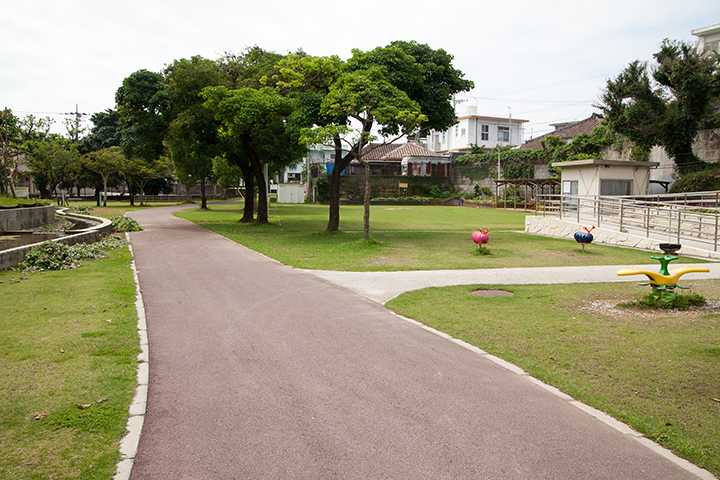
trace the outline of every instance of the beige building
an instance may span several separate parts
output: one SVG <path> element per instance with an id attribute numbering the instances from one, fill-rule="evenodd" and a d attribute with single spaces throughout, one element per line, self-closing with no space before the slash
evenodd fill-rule
<path id="1" fill-rule="evenodd" d="M 618 161 L 599 159 L 582 160 L 553 163 L 553 167 L 561 167 L 562 195 L 588 195 L 592 196 L 623 195 L 646 195 L 648 192 L 650 176 L 650 169 L 657 166 L 657 162 L 638 162 Z"/>

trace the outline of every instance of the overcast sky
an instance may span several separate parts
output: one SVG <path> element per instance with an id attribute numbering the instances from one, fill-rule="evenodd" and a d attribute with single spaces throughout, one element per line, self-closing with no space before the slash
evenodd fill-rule
<path id="1" fill-rule="evenodd" d="M 461 96 L 465 102 L 456 106 L 459 116 L 475 105 L 479 115 L 529 120 L 525 125 L 525 139 L 551 131 L 549 124 L 583 119 L 591 115 L 608 78 L 614 78 L 634 59 L 651 60 L 663 38 L 695 42 L 690 30 L 720 23 L 720 0 L 607 0 L 601 1 L 485 0 L 367 0 L 363 1 L 319 0 L 232 1 L 228 0 L 0 0 L 0 106 L 12 109 L 16 115 L 50 116 L 57 122 L 53 130 L 64 134 L 63 114 L 78 110 L 88 115 L 114 107 L 114 94 L 124 78 L 140 68 L 159 72 L 173 60 L 198 55 L 217 60 L 225 52 L 239 53 L 253 45 L 284 54 L 301 48 L 311 55 L 334 55 L 348 59 L 353 48 L 367 51 L 395 40 L 415 40 L 454 55 L 454 66 L 475 82 L 475 89 Z"/>

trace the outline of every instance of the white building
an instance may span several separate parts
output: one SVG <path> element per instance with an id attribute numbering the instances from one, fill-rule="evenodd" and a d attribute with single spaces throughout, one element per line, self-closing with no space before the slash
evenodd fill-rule
<path id="1" fill-rule="evenodd" d="M 524 133 L 523 124 L 529 120 L 481 116 L 477 115 L 477 107 L 468 107 L 468 114 L 458 118 L 458 123 L 447 131 L 441 132 L 431 130 L 427 136 L 428 149 L 438 153 L 447 153 L 456 152 L 460 154 L 468 153 L 474 144 L 489 151 L 499 145 L 504 146 L 518 146 L 522 144 Z"/>
<path id="2" fill-rule="evenodd" d="M 700 55 L 709 55 L 713 53 L 720 53 L 720 24 L 716 24 L 711 26 L 695 29 L 690 33 L 698 38 L 696 45 L 697 53 Z"/>

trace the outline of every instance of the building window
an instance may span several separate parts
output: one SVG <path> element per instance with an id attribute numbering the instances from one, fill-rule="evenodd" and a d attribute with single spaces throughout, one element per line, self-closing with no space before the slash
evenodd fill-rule
<path id="1" fill-rule="evenodd" d="M 505 142 L 509 143 L 510 141 L 510 128 L 506 126 L 498 126 L 498 142 Z"/>
<path id="2" fill-rule="evenodd" d="M 459 131 L 459 127 L 456 126 L 455 129 L 455 137 L 458 137 Z"/>
<path id="3" fill-rule="evenodd" d="M 462 129 L 461 130 L 461 138 L 465 138 L 466 134 L 466 129 L 464 128 Z"/>
<path id="4" fill-rule="evenodd" d="M 481 125 L 481 140 L 485 140 L 485 141 L 489 140 L 489 125 Z"/>
<path id="5" fill-rule="evenodd" d="M 600 179 L 600 196 L 607 195 L 609 196 L 614 195 L 620 195 L 625 196 L 632 195 L 633 182 L 632 180 L 612 179 Z"/>

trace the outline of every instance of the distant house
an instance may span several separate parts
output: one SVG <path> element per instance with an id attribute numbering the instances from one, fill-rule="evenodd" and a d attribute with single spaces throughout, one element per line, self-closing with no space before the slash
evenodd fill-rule
<path id="1" fill-rule="evenodd" d="M 469 107 L 467 115 L 458 118 L 458 123 L 446 131 L 431 130 L 427 137 L 428 148 L 435 153 L 451 154 L 455 156 L 470 153 L 471 147 L 476 146 L 489 150 L 499 145 L 506 146 L 517 146 L 521 144 L 524 135 L 523 126 L 529 120 L 496 117 L 480 116 L 476 114 L 476 107 Z"/>
<path id="2" fill-rule="evenodd" d="M 363 149 L 363 158 L 370 166 L 372 174 L 387 175 L 433 176 L 447 177 L 450 173 L 450 161 L 449 157 L 443 157 L 414 142 L 410 142 L 403 144 L 370 144 Z M 354 160 L 348 168 L 350 174 L 364 174 L 364 167 Z"/>
<path id="3" fill-rule="evenodd" d="M 698 37 L 696 44 L 697 53 L 702 56 L 706 55 L 710 55 L 714 53 L 720 53 L 720 24 L 716 24 L 711 26 L 695 29 L 691 31 L 691 35 Z"/>
<path id="4" fill-rule="evenodd" d="M 538 149 L 543 148 L 543 143 L 550 135 L 558 137 L 567 142 L 584 133 L 590 134 L 594 129 L 602 123 L 603 118 L 601 115 L 593 113 L 589 118 L 580 121 L 551 124 L 555 129 L 554 131 L 542 136 L 529 140 L 521 145 L 519 149 Z"/>

